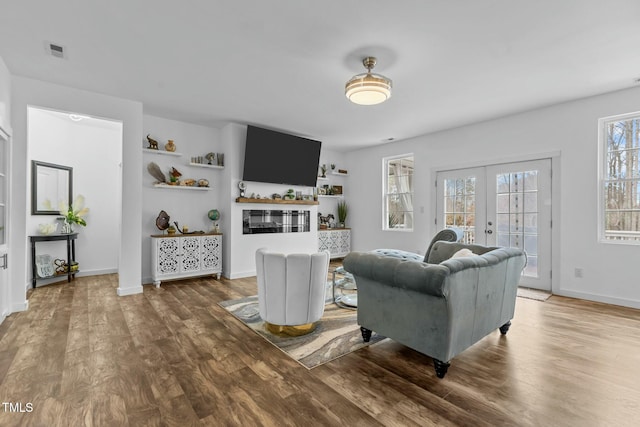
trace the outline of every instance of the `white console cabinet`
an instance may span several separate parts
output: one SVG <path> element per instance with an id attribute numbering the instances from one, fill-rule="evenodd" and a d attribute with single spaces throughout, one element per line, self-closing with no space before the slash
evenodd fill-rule
<path id="1" fill-rule="evenodd" d="M 210 233 L 206 234 L 182 235 L 171 236 L 167 235 L 151 235 L 152 267 L 152 275 L 154 286 L 159 287 L 162 280 L 180 279 L 189 277 L 215 274 L 219 280 L 222 269 L 222 234 Z"/>
<path id="2" fill-rule="evenodd" d="M 318 245 L 319 251 L 329 250 L 330 254 L 330 258 L 338 258 L 346 256 L 350 251 L 350 229 L 338 228 L 340 229 L 334 229 L 318 230 Z"/>

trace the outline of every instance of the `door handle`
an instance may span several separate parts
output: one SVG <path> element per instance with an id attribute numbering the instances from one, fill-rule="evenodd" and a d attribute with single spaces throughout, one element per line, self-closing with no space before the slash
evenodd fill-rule
<path id="1" fill-rule="evenodd" d="M 493 232 L 493 231 L 489 229 L 490 230 L 486 230 L 487 235 L 488 234 L 492 234 Z"/>
<path id="2" fill-rule="evenodd" d="M 8 257 L 8 253 L 7 255 L 6 253 L 0 257 L 1 260 L 2 258 L 2 266 L 0 266 L 0 268 L 5 269 L 9 268 L 8 267 L 7 262 Z"/>

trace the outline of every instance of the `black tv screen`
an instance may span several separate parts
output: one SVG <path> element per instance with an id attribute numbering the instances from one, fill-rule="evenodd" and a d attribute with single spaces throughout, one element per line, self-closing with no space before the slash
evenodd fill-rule
<path id="1" fill-rule="evenodd" d="M 321 147 L 322 142 L 248 125 L 247 132 L 244 163 L 243 180 L 249 181 L 306 186 L 316 186 L 317 177 Z"/>

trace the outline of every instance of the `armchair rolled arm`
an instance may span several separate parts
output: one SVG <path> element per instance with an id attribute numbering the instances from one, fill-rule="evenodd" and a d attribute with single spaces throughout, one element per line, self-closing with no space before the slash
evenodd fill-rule
<path id="1" fill-rule="evenodd" d="M 352 252 L 345 257 L 343 264 L 344 268 L 355 276 L 357 281 L 359 276 L 387 285 L 414 291 L 438 297 L 444 296 L 444 285 L 445 279 L 449 274 L 449 269 L 444 266 L 406 260 L 394 257 L 382 256 L 374 253 Z"/>

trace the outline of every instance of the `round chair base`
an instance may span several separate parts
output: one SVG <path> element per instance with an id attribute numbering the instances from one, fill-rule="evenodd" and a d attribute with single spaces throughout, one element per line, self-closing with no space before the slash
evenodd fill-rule
<path id="1" fill-rule="evenodd" d="M 308 334 L 312 332 L 316 329 L 317 323 L 309 323 L 301 325 L 278 325 L 270 323 L 265 321 L 265 326 L 266 330 L 275 335 L 283 336 L 300 336 Z"/>

